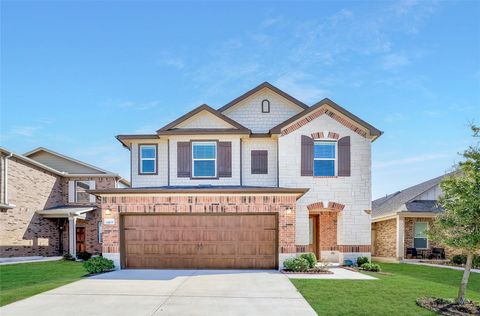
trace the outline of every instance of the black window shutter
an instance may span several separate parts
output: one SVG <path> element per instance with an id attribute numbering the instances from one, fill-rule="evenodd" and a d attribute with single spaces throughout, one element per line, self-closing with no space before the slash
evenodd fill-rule
<path id="1" fill-rule="evenodd" d="M 310 137 L 302 134 L 301 139 L 301 176 L 313 176 L 313 159 L 314 154 L 313 150 L 314 144 L 314 140 Z"/>
<path id="2" fill-rule="evenodd" d="M 218 148 L 217 152 L 218 156 L 217 159 L 218 177 L 232 177 L 232 143 L 230 142 L 219 142 L 218 144 Z"/>
<path id="3" fill-rule="evenodd" d="M 177 142 L 177 177 L 190 177 L 191 175 L 191 165 L 192 161 L 191 150 L 191 146 L 190 142 Z"/>
<path id="4" fill-rule="evenodd" d="M 350 136 L 345 136 L 347 137 L 340 138 L 338 141 L 338 176 L 345 177 L 351 176 L 351 155 Z"/>

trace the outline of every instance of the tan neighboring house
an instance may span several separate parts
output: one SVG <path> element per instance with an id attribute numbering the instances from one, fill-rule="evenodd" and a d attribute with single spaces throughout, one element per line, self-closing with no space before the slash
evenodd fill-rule
<path id="1" fill-rule="evenodd" d="M 307 251 L 313 251 L 320 258 L 334 262 L 370 255 L 371 235 L 371 144 L 382 132 L 329 99 L 324 99 L 310 106 L 268 83 L 263 83 L 217 109 L 203 104 L 151 134 L 118 135 L 117 139 L 129 150 L 132 188 L 114 188 L 89 190 L 100 198 L 104 228 L 102 255 L 115 261 L 117 268 L 281 268 L 285 259 Z"/>
<path id="2" fill-rule="evenodd" d="M 78 251 L 87 251 L 93 254 L 100 254 L 102 250 L 102 221 L 96 197 L 87 193 L 88 189 L 110 189 L 128 186 L 128 182 L 116 174 L 88 164 L 44 148 L 38 148 L 22 155 L 0 147 L 0 258 L 13 257 L 48 256 L 56 256 L 69 253 L 75 256 Z"/>
<path id="3" fill-rule="evenodd" d="M 380 260 L 386 260 L 399 261 L 408 258 L 431 258 L 433 248 L 444 248 L 447 258 L 456 252 L 452 249 L 448 249 L 429 240 L 425 232 L 436 216 L 443 211 L 437 204 L 437 199 L 442 194 L 440 183 L 447 174 L 427 181 L 386 196 L 373 201 L 372 206 L 372 255 Z M 412 256 L 411 251 L 417 254 L 416 256 Z"/>

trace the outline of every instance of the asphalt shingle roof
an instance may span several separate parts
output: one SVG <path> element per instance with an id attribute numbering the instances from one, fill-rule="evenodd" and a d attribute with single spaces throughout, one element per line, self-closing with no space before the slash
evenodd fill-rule
<path id="1" fill-rule="evenodd" d="M 454 173 L 449 173 L 424 182 L 386 196 L 375 200 L 372 203 L 372 217 L 375 218 L 396 214 L 402 205 L 406 205 L 407 211 L 429 212 L 427 211 L 436 212 L 441 211 L 441 209 L 437 207 L 435 201 L 426 201 L 414 200 L 417 196 L 439 184 L 443 178 Z"/>

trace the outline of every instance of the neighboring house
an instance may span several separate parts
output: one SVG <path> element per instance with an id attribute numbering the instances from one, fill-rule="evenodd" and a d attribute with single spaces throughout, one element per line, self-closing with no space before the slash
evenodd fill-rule
<path id="1" fill-rule="evenodd" d="M 89 189 L 99 189 L 118 188 L 128 186 L 128 182 L 116 174 L 65 156 L 44 148 L 38 148 L 23 155 L 15 153 L 4 148 L 0 148 L 0 257 L 45 256 L 53 256 L 62 255 L 68 252 L 74 255 L 80 251 L 87 251 L 94 254 L 101 254 L 102 222 L 96 197 L 87 193 Z"/>
<path id="2" fill-rule="evenodd" d="M 407 258 L 407 248 L 415 248 L 419 256 L 422 252 L 428 254 L 435 247 L 443 247 L 429 240 L 425 232 L 437 215 L 443 211 L 437 204 L 437 199 L 442 194 L 440 183 L 444 177 L 450 175 L 447 174 L 394 193 L 373 201 L 372 206 L 372 256 L 381 258 L 385 258 L 395 260 L 401 260 Z M 454 251 L 451 249 L 446 249 L 446 255 L 451 256 Z"/>
<path id="3" fill-rule="evenodd" d="M 130 151 L 132 189 L 96 189 L 89 192 L 101 197 L 102 218 L 104 222 L 103 255 L 114 260 L 117 266 L 125 268 L 272 268 L 281 267 L 284 259 L 306 251 L 315 252 L 319 258 L 336 262 L 361 256 L 370 256 L 371 162 L 371 143 L 381 135 L 380 131 L 330 100 L 325 99 L 310 107 L 268 83 L 263 83 L 217 110 L 204 104 L 161 128 L 156 133 L 137 135 L 118 135 L 117 139 Z"/>

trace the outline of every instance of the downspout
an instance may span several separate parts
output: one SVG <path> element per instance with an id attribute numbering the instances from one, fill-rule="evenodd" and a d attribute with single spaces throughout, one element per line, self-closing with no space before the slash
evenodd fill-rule
<path id="1" fill-rule="evenodd" d="M 6 157 L 5 155 L 4 162 L 4 195 L 3 202 L 5 205 L 9 205 L 8 200 L 8 159 L 10 159 L 13 155 L 14 154 L 10 152 Z"/>

